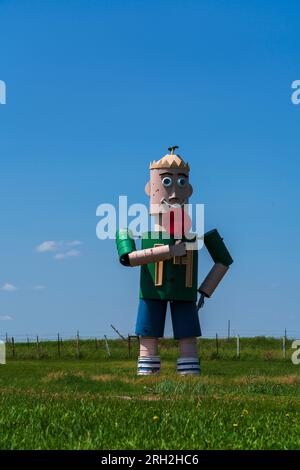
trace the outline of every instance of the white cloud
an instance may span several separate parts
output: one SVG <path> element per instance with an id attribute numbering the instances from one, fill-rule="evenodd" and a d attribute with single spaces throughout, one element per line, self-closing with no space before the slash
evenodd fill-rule
<path id="1" fill-rule="evenodd" d="M 42 285 L 34 285 L 32 289 L 36 291 L 40 291 L 46 289 L 46 287 Z"/>
<path id="2" fill-rule="evenodd" d="M 81 253 L 77 250 L 68 250 L 70 251 L 59 253 L 57 253 L 54 257 L 55 259 L 60 260 L 71 257 L 78 257 L 80 254 Z"/>
<path id="3" fill-rule="evenodd" d="M 60 242 L 52 241 L 45 241 L 36 247 L 36 251 L 40 253 L 42 253 L 52 251 L 57 251 L 59 247 Z"/>
<path id="4" fill-rule="evenodd" d="M 82 244 L 82 242 L 78 240 L 72 240 L 74 241 L 70 241 L 66 243 L 69 247 L 71 247 L 78 246 Z"/>
<path id="5" fill-rule="evenodd" d="M 17 290 L 17 287 L 12 284 L 8 283 L 5 283 L 0 289 L 1 291 L 12 292 Z"/>
<path id="6" fill-rule="evenodd" d="M 13 320 L 13 317 L 12 317 L 8 315 L 0 315 L 0 321 L 9 321 Z"/>
<path id="7" fill-rule="evenodd" d="M 83 243 L 79 240 L 61 241 L 55 241 L 46 241 L 42 243 L 36 247 L 36 251 L 40 253 L 57 252 L 54 256 L 55 259 L 60 260 L 72 257 L 76 257 L 80 255 L 80 251 L 72 248 L 79 246 Z"/>

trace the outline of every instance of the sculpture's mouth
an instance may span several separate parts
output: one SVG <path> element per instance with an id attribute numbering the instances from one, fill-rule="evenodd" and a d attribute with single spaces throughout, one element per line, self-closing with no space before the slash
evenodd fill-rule
<path id="1" fill-rule="evenodd" d="M 170 208 L 176 209 L 181 208 L 184 206 L 185 202 L 186 201 L 179 201 L 178 199 L 178 202 L 171 203 L 165 199 L 162 199 L 161 202 L 161 204 L 164 204 Z"/>

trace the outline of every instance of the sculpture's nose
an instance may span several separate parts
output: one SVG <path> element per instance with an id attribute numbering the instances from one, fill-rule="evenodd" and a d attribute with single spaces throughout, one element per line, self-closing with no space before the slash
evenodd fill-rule
<path id="1" fill-rule="evenodd" d="M 177 195 L 176 197 L 176 192 L 174 191 L 170 194 L 169 199 L 169 201 L 173 201 L 178 199 Z"/>

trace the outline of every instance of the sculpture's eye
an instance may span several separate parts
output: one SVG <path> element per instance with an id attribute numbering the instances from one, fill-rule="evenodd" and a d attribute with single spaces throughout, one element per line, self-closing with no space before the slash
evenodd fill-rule
<path id="1" fill-rule="evenodd" d="M 170 187 L 172 184 L 172 179 L 169 177 L 164 177 L 162 180 L 163 185 L 166 187 Z"/>
<path id="2" fill-rule="evenodd" d="M 184 187 L 186 183 L 186 179 L 184 177 L 180 177 L 177 181 L 178 186 L 180 187 Z"/>

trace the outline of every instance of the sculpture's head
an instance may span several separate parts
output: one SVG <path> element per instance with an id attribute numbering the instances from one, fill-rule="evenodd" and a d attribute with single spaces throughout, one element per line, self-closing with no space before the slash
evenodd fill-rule
<path id="1" fill-rule="evenodd" d="M 150 165 L 150 181 L 146 184 L 145 191 L 150 198 L 150 214 L 154 215 L 157 214 L 167 212 L 172 208 L 179 208 L 188 203 L 188 200 L 193 191 L 192 187 L 189 182 L 189 165 L 178 155 L 174 154 L 174 150 L 178 148 L 177 146 L 169 148 L 170 154 L 166 155 L 157 161 L 153 161 Z"/>

